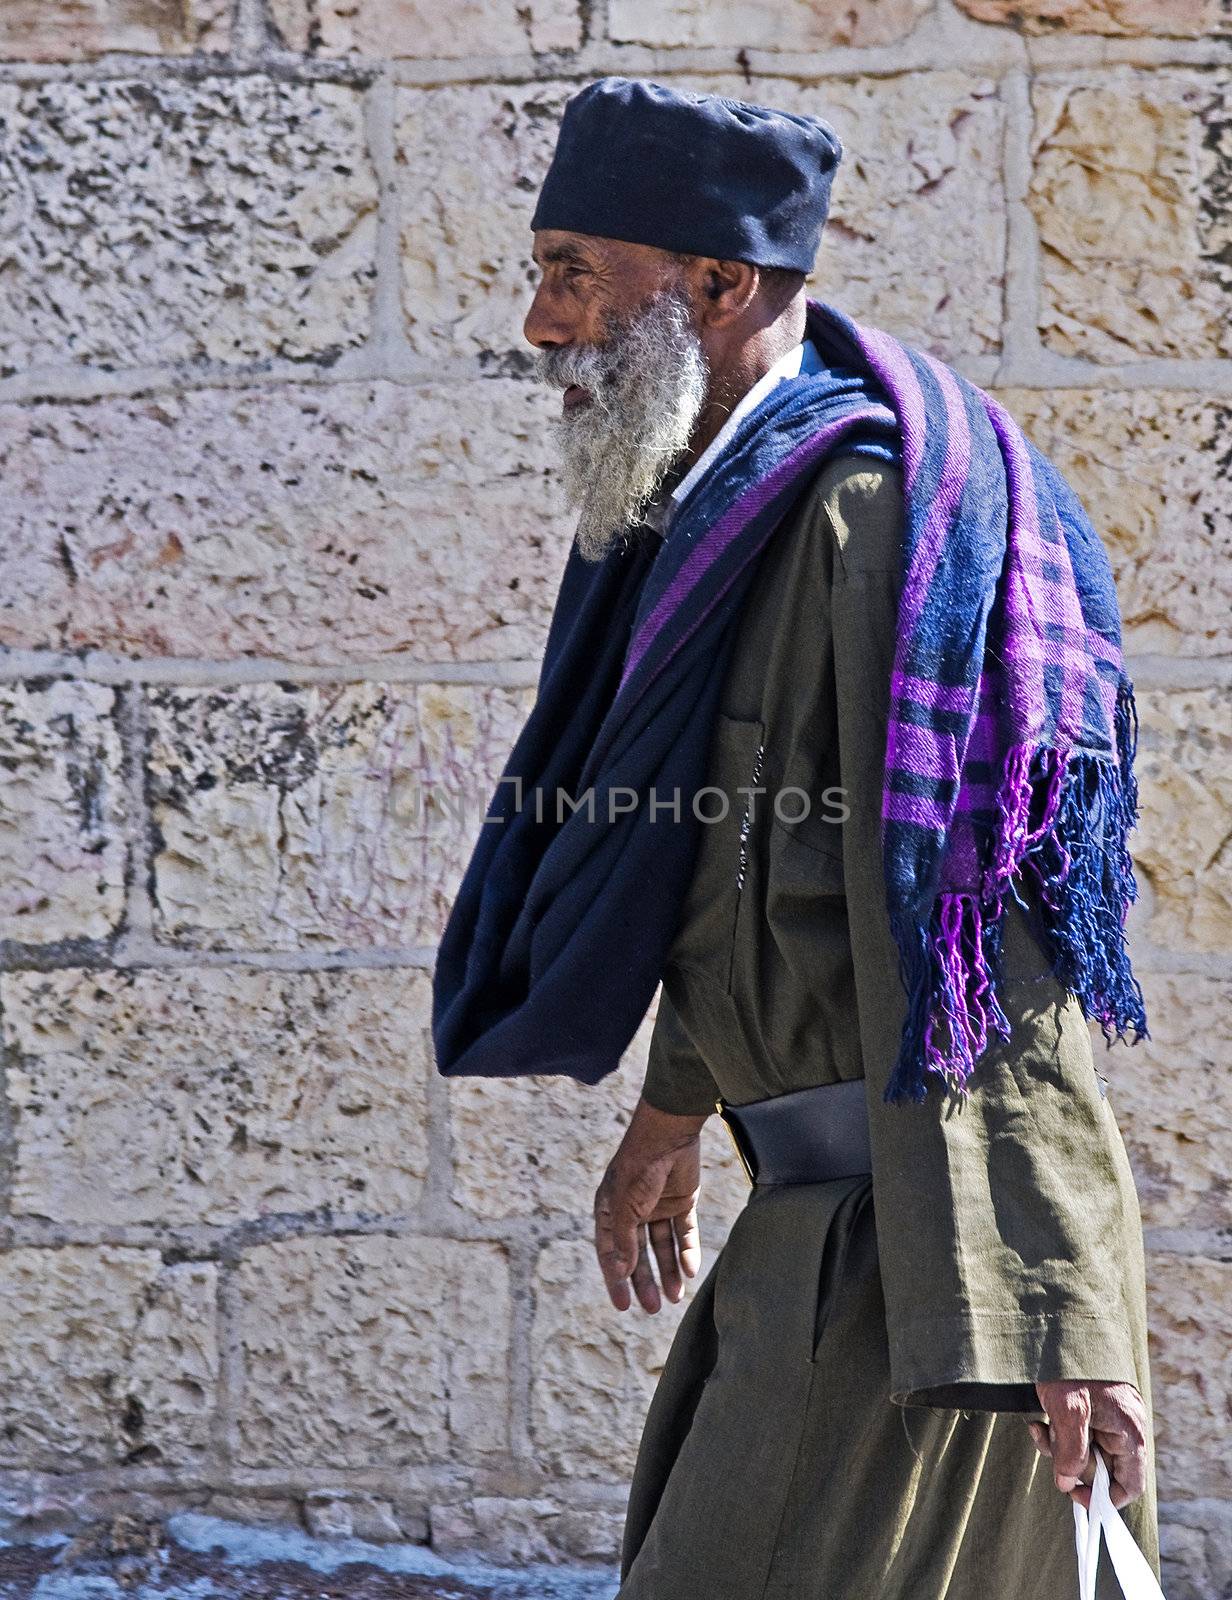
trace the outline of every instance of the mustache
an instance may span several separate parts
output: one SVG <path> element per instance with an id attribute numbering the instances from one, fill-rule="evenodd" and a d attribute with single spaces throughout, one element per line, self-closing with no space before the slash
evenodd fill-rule
<path id="1" fill-rule="evenodd" d="M 621 352 L 618 337 L 605 345 L 564 346 L 538 352 L 535 361 L 535 376 L 545 385 L 562 390 L 576 385 L 596 394 L 616 377 L 621 365 Z"/>

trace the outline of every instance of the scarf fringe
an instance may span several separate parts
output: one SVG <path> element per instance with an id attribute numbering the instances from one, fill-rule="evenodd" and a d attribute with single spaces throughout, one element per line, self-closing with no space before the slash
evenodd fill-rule
<path id="1" fill-rule="evenodd" d="M 923 1101 L 934 1077 L 965 1097 L 976 1064 L 995 1039 L 1009 1040 L 1010 1027 L 998 997 L 1004 910 L 1009 896 L 1026 906 L 1018 885 L 1028 876 L 1035 887 L 1053 974 L 1079 1001 L 1086 1017 L 1099 1023 L 1106 1040 L 1148 1037 L 1142 990 L 1132 971 L 1125 938 L 1125 920 L 1138 891 L 1127 841 L 1138 814 L 1138 792 L 1133 770 L 1139 724 L 1130 686 L 1121 684 L 1114 717 L 1115 756 L 1015 745 L 1007 753 L 997 797 L 998 822 L 979 891 L 938 893 L 927 925 L 907 921 L 894 927 L 908 1003 L 900 1051 L 885 1094 L 886 1101 Z"/>

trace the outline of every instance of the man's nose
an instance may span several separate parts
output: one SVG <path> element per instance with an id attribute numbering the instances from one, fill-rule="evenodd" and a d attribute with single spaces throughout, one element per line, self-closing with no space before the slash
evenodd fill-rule
<path id="1" fill-rule="evenodd" d="M 526 341 L 542 351 L 566 345 L 572 341 L 573 333 L 553 306 L 551 297 L 545 291 L 544 284 L 540 282 L 524 321 L 523 331 Z"/>

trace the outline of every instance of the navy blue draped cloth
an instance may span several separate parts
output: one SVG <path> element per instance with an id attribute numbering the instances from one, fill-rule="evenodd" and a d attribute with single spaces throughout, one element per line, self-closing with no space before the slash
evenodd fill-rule
<path id="1" fill-rule="evenodd" d="M 663 543 L 646 531 L 619 543 L 599 562 L 587 562 L 572 546 L 554 607 L 535 703 L 497 785 L 439 947 L 434 977 L 433 1034 L 438 1068 L 445 1075 L 563 1074 L 592 1084 L 616 1068 L 651 1002 L 676 925 L 699 842 L 692 797 L 705 782 L 709 740 L 740 610 L 767 542 L 836 445 L 895 460 L 895 420 L 870 375 L 837 364 L 812 377 L 781 385 L 744 419 L 728 450 L 685 503 Z M 593 785 L 594 805 L 570 809 Z M 703 534 L 711 557 L 699 572 Z"/>

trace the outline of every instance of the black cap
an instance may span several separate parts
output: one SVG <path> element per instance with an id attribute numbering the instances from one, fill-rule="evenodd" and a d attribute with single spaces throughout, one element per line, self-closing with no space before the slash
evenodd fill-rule
<path id="1" fill-rule="evenodd" d="M 832 178 L 843 152 L 839 136 L 824 120 L 714 95 L 687 93 L 646 81 L 608 76 L 585 87 L 566 106 L 553 159 L 541 190 L 531 224 L 532 229 L 558 229 L 640 243 L 686 253 L 807 271 L 812 267 L 827 214 Z"/>

